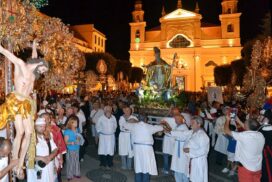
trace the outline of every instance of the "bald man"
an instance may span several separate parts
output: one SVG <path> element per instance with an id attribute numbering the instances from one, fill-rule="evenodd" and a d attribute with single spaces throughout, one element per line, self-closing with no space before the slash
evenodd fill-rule
<path id="1" fill-rule="evenodd" d="M 12 169 L 17 165 L 19 160 L 18 159 L 14 160 L 13 159 L 7 167 L 5 163 L 6 163 L 7 159 L 7 158 L 11 151 L 11 145 L 10 141 L 2 137 L 0 137 L 0 169 L 2 168 L 2 170 L 0 170 L 0 176 L 0 180 Z M 7 179 L 8 182 L 8 177 L 6 177 Z M 6 167 L 4 167 L 5 165 Z"/>

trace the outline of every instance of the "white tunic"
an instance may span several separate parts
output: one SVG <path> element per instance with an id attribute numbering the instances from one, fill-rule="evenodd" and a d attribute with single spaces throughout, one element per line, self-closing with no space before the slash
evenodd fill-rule
<path id="1" fill-rule="evenodd" d="M 166 154 L 172 155 L 173 153 L 173 147 L 175 143 L 175 140 L 172 136 L 167 133 L 166 133 L 163 138 L 163 142 L 162 151 L 165 155 Z M 161 119 L 167 121 L 170 125 L 172 128 L 171 123 L 175 123 L 175 119 L 172 117 L 169 117 Z"/>
<path id="2" fill-rule="evenodd" d="M 0 169 L 1 171 L 8 166 L 8 157 L 2 157 L 4 158 L 0 158 Z M 0 182 L 9 182 L 9 174 L 8 172 L 5 176 L 0 179 Z"/>
<path id="3" fill-rule="evenodd" d="M 191 136 L 188 141 L 184 143 L 184 148 L 189 148 L 189 155 L 191 162 L 190 180 L 193 182 L 208 182 L 208 168 L 207 157 L 209 150 L 210 144 L 210 140 L 204 130 L 200 129 L 194 133 L 192 132 L 194 131 L 190 131 L 191 135 Z"/>
<path id="4" fill-rule="evenodd" d="M 90 118 L 91 118 L 93 123 L 97 123 L 98 119 L 102 116 L 104 115 L 104 113 L 103 109 L 99 109 L 97 110 L 93 109 L 90 114 Z"/>
<path id="5" fill-rule="evenodd" d="M 223 154 L 227 155 L 227 149 L 229 141 L 228 141 L 227 137 L 224 136 L 224 126 L 226 119 L 226 117 L 224 116 L 220 116 L 220 117 L 216 119 L 215 126 L 214 130 L 215 132 L 218 136 L 217 140 L 216 141 L 214 149 L 219 152 Z"/>
<path id="6" fill-rule="evenodd" d="M 43 168 L 41 168 L 37 165 L 35 165 L 35 169 L 27 169 L 27 181 L 36 182 L 54 182 L 57 176 L 56 175 L 54 160 L 53 159 L 50 163 Z M 37 137 L 38 140 L 36 146 L 36 155 L 39 156 L 48 156 L 49 154 L 49 148 L 46 141 L 43 137 Z M 51 150 L 54 151 L 57 147 L 53 140 L 53 138 L 51 134 L 50 144 L 51 146 Z M 37 177 L 37 172 L 38 170 L 42 170 L 41 179 L 38 180 Z"/>
<path id="7" fill-rule="evenodd" d="M 185 133 L 189 133 L 184 131 L 188 131 L 188 126 L 187 128 L 186 124 L 183 124 L 178 126 L 173 130 L 171 131 L 171 135 L 175 140 L 173 155 L 172 154 L 171 170 L 175 171 L 176 172 L 183 173 L 187 176 L 189 176 L 189 163 L 190 159 L 183 151 L 183 147 L 184 143 L 188 138 L 190 135 L 190 133 L 186 135 L 185 134 Z"/>
<path id="8" fill-rule="evenodd" d="M 130 131 L 125 129 L 124 126 L 124 125 L 127 121 L 128 120 L 132 118 L 138 120 L 135 116 L 132 115 L 127 118 L 129 119 L 125 119 L 125 117 L 123 116 L 120 117 L 119 122 L 120 129 L 119 140 L 119 155 L 122 156 L 129 156 L 129 158 L 133 157 L 133 146 L 132 135 Z"/>
<path id="9" fill-rule="evenodd" d="M 115 116 L 111 115 L 111 117 L 109 118 L 104 115 L 102 115 L 98 120 L 96 124 L 96 129 L 99 134 L 99 141 L 98 154 L 101 155 L 109 155 L 113 156 L 114 155 L 115 141 L 115 133 L 117 126 L 117 124 Z"/>
<path id="10" fill-rule="evenodd" d="M 154 141 L 152 135 L 157 132 L 162 131 L 163 131 L 163 127 L 161 126 L 156 125 L 152 125 L 142 122 L 138 122 L 140 123 L 133 123 L 135 124 L 129 123 L 125 123 L 124 126 L 127 129 L 131 131 L 133 137 L 134 145 L 133 147 L 134 151 L 134 165 L 135 173 L 148 173 L 151 175 L 158 175 L 155 156 L 154 154 L 153 145 Z"/>
<path id="11" fill-rule="evenodd" d="M 87 122 L 86 121 L 86 118 L 82 110 L 78 110 L 80 111 L 75 115 L 77 116 L 79 120 L 79 124 L 78 129 L 79 127 L 79 133 L 82 133 L 83 131 L 83 123 Z"/>

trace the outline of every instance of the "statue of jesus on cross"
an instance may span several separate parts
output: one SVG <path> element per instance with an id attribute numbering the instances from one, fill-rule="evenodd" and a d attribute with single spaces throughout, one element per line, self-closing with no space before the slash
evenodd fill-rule
<path id="1" fill-rule="evenodd" d="M 37 44 L 34 39 L 32 49 L 32 57 L 26 63 L 21 59 L 17 57 L 11 52 L 0 45 L 0 53 L 2 54 L 9 60 L 14 64 L 14 84 L 15 88 L 13 92 L 7 95 L 5 103 L 0 106 L 0 129 L 5 127 L 8 122 L 14 122 L 16 133 L 13 145 L 13 159 L 19 159 L 19 163 L 16 169 L 17 176 L 23 175 L 23 170 L 24 160 L 31 141 L 31 137 L 33 133 L 34 129 L 34 123 L 35 107 L 35 103 L 30 96 L 32 94 L 34 86 L 34 81 L 38 79 L 40 75 L 49 70 L 48 63 L 44 60 L 38 57 L 36 48 Z"/>

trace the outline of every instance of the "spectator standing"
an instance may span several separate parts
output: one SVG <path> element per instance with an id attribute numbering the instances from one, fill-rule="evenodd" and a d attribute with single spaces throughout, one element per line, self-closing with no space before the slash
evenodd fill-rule
<path id="1" fill-rule="evenodd" d="M 116 118 L 112 115 L 112 107 L 109 106 L 105 106 L 104 111 L 104 115 L 101 116 L 98 120 L 96 124 L 96 129 L 99 135 L 98 155 L 100 155 L 100 166 L 105 167 L 107 167 L 111 168 L 113 165 L 113 158 L 115 146 L 115 133 L 117 126 Z"/>
<path id="2" fill-rule="evenodd" d="M 259 182 L 261 178 L 262 172 L 261 173 L 262 167 L 262 153 L 265 141 L 264 137 L 261 133 L 257 131 L 259 127 L 259 123 L 254 119 L 250 119 L 246 120 L 245 125 L 245 127 L 244 125 L 246 131 L 242 132 L 237 132 L 231 131 L 229 127 L 230 123 L 230 117 L 228 114 L 225 124 L 224 129 L 226 134 L 233 137 L 237 142 L 235 154 L 235 160 L 238 161 L 238 174 L 239 182 L 246 182 L 250 181 L 255 182 Z"/>
<path id="3" fill-rule="evenodd" d="M 70 117 L 67 122 L 66 130 L 64 132 L 64 139 L 67 147 L 66 160 L 67 165 L 66 166 L 66 172 L 68 181 L 72 180 L 74 177 L 79 178 L 80 178 L 80 173 L 79 154 L 79 147 L 80 149 L 79 140 L 80 140 L 78 136 L 77 135 L 77 124 L 78 122 L 77 117 Z"/>

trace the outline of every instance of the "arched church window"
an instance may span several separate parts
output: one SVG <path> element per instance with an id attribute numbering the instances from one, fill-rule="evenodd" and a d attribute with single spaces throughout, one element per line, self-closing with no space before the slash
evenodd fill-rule
<path id="1" fill-rule="evenodd" d="M 234 32 L 234 29 L 233 24 L 229 24 L 227 27 L 227 32 Z"/>
<path id="2" fill-rule="evenodd" d="M 231 8 L 228 8 L 227 11 L 228 14 L 231 14 L 232 12 Z"/>
<path id="3" fill-rule="evenodd" d="M 140 22 L 140 16 L 138 14 L 136 17 L 136 22 Z"/>
<path id="4" fill-rule="evenodd" d="M 135 35 L 135 42 L 138 43 L 140 42 L 140 31 L 138 30 L 136 30 Z"/>
<path id="5" fill-rule="evenodd" d="M 180 48 L 189 47 L 191 44 L 189 40 L 183 36 L 181 35 L 177 35 L 169 44 L 170 47 L 175 48 Z"/>

